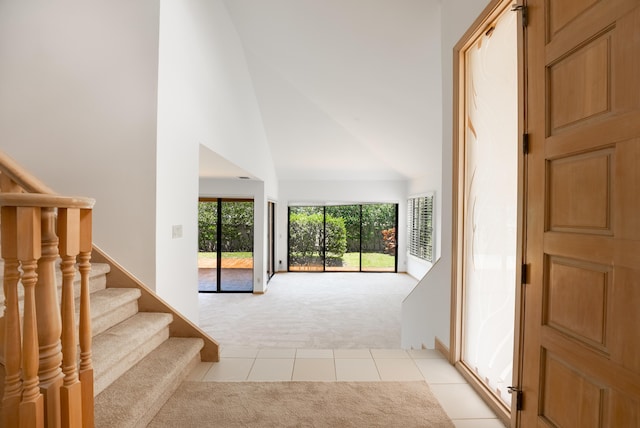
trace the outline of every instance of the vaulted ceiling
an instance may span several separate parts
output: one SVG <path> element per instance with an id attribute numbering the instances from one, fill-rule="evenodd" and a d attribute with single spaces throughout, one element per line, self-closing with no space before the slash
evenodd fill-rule
<path id="1" fill-rule="evenodd" d="M 424 175 L 425 161 L 431 156 L 439 156 L 441 140 L 441 73 L 439 0 L 224 0 L 245 49 L 245 54 L 279 179 L 390 180 L 415 178 Z"/>

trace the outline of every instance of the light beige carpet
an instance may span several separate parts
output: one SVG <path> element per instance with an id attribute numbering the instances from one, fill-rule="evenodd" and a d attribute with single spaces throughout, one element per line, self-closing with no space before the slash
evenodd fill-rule
<path id="1" fill-rule="evenodd" d="M 292 427 L 441 427 L 453 428 L 453 424 L 441 407 L 425 382 L 278 382 L 263 383 L 243 382 L 228 383 L 217 382 L 184 382 L 148 426 L 155 427 Z"/>
<path id="2" fill-rule="evenodd" d="M 350 349 L 371 348 L 397 349 L 401 347 L 401 312 L 402 302 L 415 286 L 418 281 L 406 274 L 380 273 L 277 273 L 269 283 L 268 290 L 263 296 L 246 293 L 199 293 L 199 326 L 224 347 L 279 348 L 308 348 L 321 349 L 344 348 Z"/>

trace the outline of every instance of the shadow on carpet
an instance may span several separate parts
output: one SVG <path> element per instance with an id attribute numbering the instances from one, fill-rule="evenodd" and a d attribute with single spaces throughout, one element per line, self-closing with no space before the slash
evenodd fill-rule
<path id="1" fill-rule="evenodd" d="M 441 407 L 425 382 L 189 382 L 184 382 L 167 402 L 148 426 L 157 427 L 275 427 L 413 427 L 453 428 L 453 424 Z"/>

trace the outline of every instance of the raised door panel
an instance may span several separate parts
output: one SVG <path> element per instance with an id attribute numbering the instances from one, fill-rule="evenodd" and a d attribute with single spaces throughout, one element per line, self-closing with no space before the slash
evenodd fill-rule
<path id="1" fill-rule="evenodd" d="M 611 93 L 610 77 L 611 65 L 611 40 L 610 33 L 606 33 L 582 47 L 568 54 L 549 67 L 548 85 L 550 104 L 550 132 L 554 133 L 564 127 L 575 123 L 610 111 L 611 105 L 610 101 Z"/>
<path id="2" fill-rule="evenodd" d="M 562 427 L 598 428 L 602 426 L 602 417 L 605 407 L 608 406 L 606 389 L 581 374 L 581 372 L 548 352 L 543 359 L 543 379 L 541 387 L 542 395 L 541 417 L 551 426 Z"/>
<path id="3" fill-rule="evenodd" d="M 609 267 L 574 261 L 574 260 L 551 257 L 547 263 L 548 269 L 547 277 L 545 281 L 545 312 L 546 324 L 586 344 L 602 351 L 606 351 L 607 341 L 606 333 L 610 315 L 608 310 L 610 289 L 612 274 Z"/>
<path id="4" fill-rule="evenodd" d="M 549 12 L 549 33 L 551 37 L 572 21 L 582 14 L 592 6 L 602 0 L 549 0 L 547 4 Z"/>
<path id="5" fill-rule="evenodd" d="M 611 221 L 610 217 L 611 209 L 612 164 L 613 150 L 609 149 L 588 153 L 562 157 L 548 161 L 549 205 L 549 229 L 553 231 L 571 231 L 583 233 L 611 233 Z"/>

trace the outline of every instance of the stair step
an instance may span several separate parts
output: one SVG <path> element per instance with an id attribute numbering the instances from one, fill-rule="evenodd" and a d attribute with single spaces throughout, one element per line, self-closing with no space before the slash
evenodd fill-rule
<path id="1" fill-rule="evenodd" d="M 95 424 L 96 428 L 105 427 L 139 427 L 146 426 L 200 360 L 199 353 L 204 343 L 201 339 L 191 338 L 170 338 L 159 346 L 145 358 L 125 373 L 110 386 L 95 398 Z"/>
<path id="2" fill-rule="evenodd" d="M 141 360 L 169 337 L 168 325 L 172 322 L 172 315 L 163 313 L 138 313 L 93 338 L 92 352 L 94 371 L 94 394 L 98 394 L 106 388 L 120 376 Z"/>
<path id="3" fill-rule="evenodd" d="M 91 313 L 92 317 L 92 335 L 96 336 L 110 328 L 135 315 L 138 311 L 138 304 L 137 300 L 141 295 L 140 290 L 127 288 L 109 288 L 93 292 L 90 296 Z M 76 320 L 79 320 L 79 299 L 76 299 Z"/>

